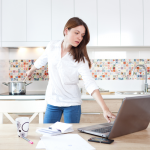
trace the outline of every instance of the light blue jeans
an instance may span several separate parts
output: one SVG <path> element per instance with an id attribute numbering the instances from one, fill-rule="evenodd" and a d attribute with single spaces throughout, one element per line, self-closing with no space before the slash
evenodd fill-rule
<path id="1" fill-rule="evenodd" d="M 67 123 L 78 123 L 80 122 L 81 110 L 81 105 L 66 107 L 59 107 L 48 104 L 47 105 L 47 106 L 44 118 L 44 123 L 54 123 L 61 120 L 62 112 L 64 116 L 64 122 Z"/>

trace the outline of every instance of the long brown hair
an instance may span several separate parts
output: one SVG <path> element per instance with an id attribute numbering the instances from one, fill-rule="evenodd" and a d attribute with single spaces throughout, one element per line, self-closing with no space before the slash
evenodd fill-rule
<path id="1" fill-rule="evenodd" d="M 91 64 L 87 51 L 86 45 L 89 43 L 90 39 L 90 35 L 88 27 L 85 22 L 83 22 L 80 18 L 76 17 L 72 17 L 74 18 L 70 18 L 67 22 L 64 28 L 63 33 L 65 37 L 64 30 L 65 32 L 65 29 L 71 30 L 69 29 L 74 28 L 78 26 L 82 25 L 84 26 L 86 31 L 85 30 L 85 34 L 82 41 L 81 42 L 77 47 L 72 46 L 71 50 L 70 51 L 71 54 L 75 60 L 76 63 L 76 61 L 79 62 L 83 60 L 83 62 L 85 62 L 84 57 L 85 57 L 88 62 L 89 66 L 89 68 L 91 68 Z"/>

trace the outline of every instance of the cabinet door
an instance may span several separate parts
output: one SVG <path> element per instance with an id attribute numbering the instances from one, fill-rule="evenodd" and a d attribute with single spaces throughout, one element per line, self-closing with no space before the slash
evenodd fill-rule
<path id="1" fill-rule="evenodd" d="M 1 25 L 2 23 L 1 14 L 1 10 L 0 12 L 0 46 L 1 48 L 1 44 L 2 38 L 1 40 L 2 36 Z M 0 10 L 2 9 L 1 2 L 1 0 L 0 1 Z"/>
<path id="2" fill-rule="evenodd" d="M 63 32 L 64 28 L 65 25 L 70 18 L 74 17 L 74 0 L 52 0 L 52 40 L 63 40 L 64 38 Z"/>
<path id="3" fill-rule="evenodd" d="M 97 0 L 81 0 L 83 1 L 79 0 L 75 0 L 75 17 L 78 17 L 82 19 L 87 25 L 89 29 L 90 35 L 90 43 L 89 41 L 88 46 L 97 46 Z M 93 11 L 90 11 L 91 10 Z"/>
<path id="4" fill-rule="evenodd" d="M 83 100 L 81 107 L 82 113 L 101 113 L 103 112 L 101 108 L 97 103 L 95 100 Z M 113 112 L 118 112 L 121 105 L 122 104 L 122 100 L 121 99 L 115 100 L 109 99 L 111 100 L 104 100 L 106 104 L 112 113 Z"/>
<path id="5" fill-rule="evenodd" d="M 150 46 L 150 0 L 144 0 L 144 46 Z"/>
<path id="6" fill-rule="evenodd" d="M 123 0 L 119 1 L 121 2 L 121 46 L 143 46 L 143 8 L 142 10 L 143 6 L 142 0 Z"/>
<path id="7" fill-rule="evenodd" d="M 27 0 L 27 41 L 50 41 L 51 39 L 51 0 Z"/>
<path id="8" fill-rule="evenodd" d="M 120 46 L 120 13 L 119 0 L 98 0 L 98 46 Z"/>
<path id="9" fill-rule="evenodd" d="M 2 41 L 26 41 L 26 0 L 2 0 Z"/>

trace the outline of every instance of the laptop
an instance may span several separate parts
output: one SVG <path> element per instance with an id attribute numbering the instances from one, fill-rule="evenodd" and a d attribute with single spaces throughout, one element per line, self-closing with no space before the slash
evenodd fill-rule
<path id="1" fill-rule="evenodd" d="M 118 113 L 116 117 L 114 122 L 108 123 L 99 124 L 91 126 L 79 128 L 77 129 L 81 132 L 90 134 L 103 137 L 110 139 L 121 136 L 125 135 L 139 131 L 146 129 L 148 127 L 150 120 L 150 95 L 147 95 L 145 96 L 127 97 L 123 99 L 123 101 Z"/>

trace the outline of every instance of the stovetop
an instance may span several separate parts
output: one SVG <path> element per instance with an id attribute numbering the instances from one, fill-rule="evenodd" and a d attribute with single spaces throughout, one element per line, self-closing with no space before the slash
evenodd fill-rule
<path id="1" fill-rule="evenodd" d="M 23 94 L 19 95 L 21 94 L 17 95 L 19 94 L 15 94 L 15 96 L 22 96 L 20 95 L 25 96 L 34 96 L 41 95 L 45 95 L 45 91 L 26 91 L 26 94 L 21 95 Z M 4 93 L 1 93 L 0 96 L 7 96 L 9 95 L 14 96 L 8 92 Z"/>

